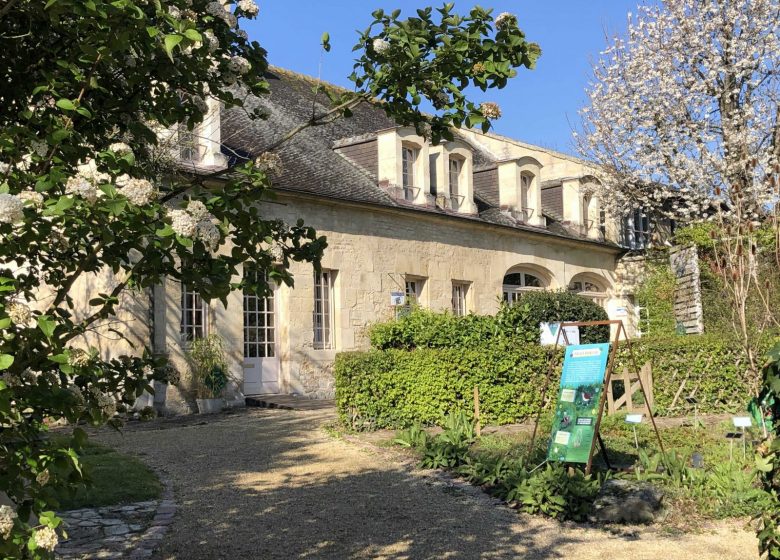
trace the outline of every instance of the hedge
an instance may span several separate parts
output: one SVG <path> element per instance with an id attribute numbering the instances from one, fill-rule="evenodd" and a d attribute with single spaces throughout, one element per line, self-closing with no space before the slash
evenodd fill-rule
<path id="1" fill-rule="evenodd" d="M 745 363 L 738 345 L 720 337 L 708 335 L 679 335 L 666 338 L 636 340 L 632 343 L 639 368 L 647 361 L 652 363 L 655 412 L 658 416 L 692 414 L 694 407 L 685 401 L 685 397 L 692 395 L 697 399 L 699 412 L 706 413 L 743 412 L 751 397 L 749 387 L 744 375 Z M 630 366 L 630 361 L 624 347 L 617 367 Z M 676 401 L 673 400 L 684 380 L 684 385 Z"/>
<path id="2" fill-rule="evenodd" d="M 439 425 L 448 413 L 457 410 L 473 411 L 473 387 L 479 385 L 482 422 L 488 424 L 518 423 L 532 416 L 540 405 L 540 391 L 549 367 L 550 349 L 530 344 L 513 344 L 499 342 L 478 348 L 420 348 L 410 351 L 396 349 L 343 353 L 337 356 L 335 364 L 336 398 L 339 417 L 344 425 L 360 430 L 406 427 L 416 422 L 426 425 Z M 750 396 L 739 348 L 734 344 L 712 336 L 675 336 L 670 338 L 637 340 L 632 343 L 638 366 L 650 361 L 653 365 L 655 413 L 659 415 L 685 415 L 693 412 L 693 406 L 684 400 L 692 393 L 699 401 L 698 408 L 701 413 L 718 413 L 744 411 Z M 623 349 L 617 363 L 618 370 L 631 364 L 623 344 Z M 559 374 L 556 370 L 547 395 L 555 397 Z M 684 380 L 685 384 L 673 406 L 675 396 Z"/>
<path id="3" fill-rule="evenodd" d="M 479 347 L 489 344 L 513 342 L 517 343 L 538 344 L 540 334 L 539 323 L 544 322 L 608 320 L 606 312 L 592 300 L 566 291 L 535 291 L 525 293 L 512 305 L 503 305 L 495 316 L 470 315 L 459 317 L 447 312 L 436 312 L 418 308 L 397 319 L 373 325 L 368 333 L 372 347 L 382 350 L 391 348 L 410 349 L 418 348 Z M 587 327 L 581 329 L 581 343 L 604 342 L 609 338 L 609 327 Z"/>
<path id="4" fill-rule="evenodd" d="M 504 424 L 522 421 L 538 409 L 541 397 L 539 389 L 547 372 L 549 361 L 549 350 L 537 345 L 512 346 L 497 344 L 482 348 L 421 348 L 413 351 L 395 350 L 340 353 L 335 360 L 336 401 L 339 417 L 343 424 L 359 430 L 406 427 L 416 422 L 426 425 L 441 424 L 446 415 L 456 410 L 473 411 L 473 386 L 479 386 L 482 423 Z"/>

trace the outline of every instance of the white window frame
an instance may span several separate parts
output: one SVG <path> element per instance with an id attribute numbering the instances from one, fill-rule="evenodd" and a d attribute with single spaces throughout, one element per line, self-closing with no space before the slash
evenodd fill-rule
<path id="1" fill-rule="evenodd" d="M 190 342 L 198 338 L 202 338 L 208 335 L 208 305 L 202 298 L 199 293 L 189 288 L 185 284 L 181 284 L 181 293 L 180 306 L 181 310 L 180 323 L 180 335 L 183 342 Z M 201 319 L 198 322 L 198 313 Z"/>
<path id="2" fill-rule="evenodd" d="M 517 302 L 523 292 L 542 291 L 547 288 L 544 278 L 540 275 L 532 272 L 524 271 L 506 273 L 505 277 L 514 274 L 519 274 L 521 281 L 520 285 L 513 285 L 503 284 L 502 289 L 502 295 L 503 301 L 511 305 Z M 538 282 L 539 286 L 529 286 L 527 276 L 530 276 Z"/>
<path id="3" fill-rule="evenodd" d="M 336 271 L 324 269 L 319 272 L 314 271 L 314 298 L 313 321 L 313 346 L 317 349 L 335 349 L 335 307 L 334 286 Z"/>
<path id="4" fill-rule="evenodd" d="M 589 298 L 602 308 L 606 309 L 608 296 L 604 289 L 598 285 L 585 279 L 583 279 L 570 282 L 568 289 L 571 292 L 581 296 Z"/>
<path id="5" fill-rule="evenodd" d="M 623 229 L 624 245 L 633 250 L 641 250 L 646 249 L 650 246 L 651 234 L 651 225 L 649 216 L 643 209 L 639 208 L 632 211 L 623 218 Z"/>
<path id="6" fill-rule="evenodd" d="M 417 148 L 405 144 L 401 146 L 402 166 L 402 186 L 405 200 L 410 201 L 414 201 L 417 187 L 416 184 L 415 168 L 421 151 Z"/>
<path id="7" fill-rule="evenodd" d="M 422 294 L 425 282 L 425 279 L 420 277 L 406 277 L 405 282 L 405 293 L 406 305 L 408 306 L 421 304 Z"/>
<path id="8" fill-rule="evenodd" d="M 256 269 L 249 268 L 245 264 L 244 275 L 246 284 L 243 293 L 243 330 L 244 358 L 277 358 L 276 339 L 276 333 L 277 323 L 275 315 L 275 291 L 269 287 L 268 295 L 264 297 L 256 295 L 252 290 L 248 289 L 250 284 L 257 284 L 259 273 Z M 266 283 L 268 282 L 267 272 L 263 272 Z"/>
<path id="9" fill-rule="evenodd" d="M 452 310 L 454 315 L 459 316 L 464 316 L 468 314 L 468 302 L 467 300 L 470 283 L 459 281 L 453 281 L 452 286 Z"/>

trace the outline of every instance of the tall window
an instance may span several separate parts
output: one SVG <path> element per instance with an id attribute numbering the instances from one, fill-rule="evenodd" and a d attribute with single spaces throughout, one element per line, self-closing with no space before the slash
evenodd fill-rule
<path id="1" fill-rule="evenodd" d="M 466 300 L 469 287 L 469 283 L 459 282 L 453 282 L 452 291 L 452 307 L 453 313 L 457 316 L 464 316 L 468 313 Z"/>
<path id="2" fill-rule="evenodd" d="M 540 277 L 530 273 L 524 272 L 514 272 L 506 275 L 503 280 L 503 300 L 509 304 L 513 304 L 519 299 L 523 292 L 545 289 L 545 285 Z"/>
<path id="3" fill-rule="evenodd" d="M 188 341 L 204 337 L 207 330 L 207 306 L 199 294 L 183 284 L 181 286 L 181 312 L 180 333 L 183 340 Z"/>
<path id="4" fill-rule="evenodd" d="M 606 212 L 603 208 L 599 208 L 599 232 L 602 239 L 606 240 Z"/>
<path id="5" fill-rule="evenodd" d="M 272 289 L 266 297 L 259 297 L 253 289 L 259 282 L 261 277 L 255 269 L 246 268 L 244 273 L 246 282 L 243 295 L 244 303 L 244 356 L 248 358 L 274 358 L 276 350 L 275 340 L 274 293 Z M 264 282 L 268 283 L 267 276 L 264 274 Z"/>
<path id="6" fill-rule="evenodd" d="M 532 175 L 524 172 L 521 176 L 521 184 L 519 204 L 519 209 L 522 213 L 524 220 L 528 220 L 530 217 L 528 214 L 531 183 L 533 179 Z"/>
<path id="7" fill-rule="evenodd" d="M 646 213 L 641 209 L 637 209 L 624 217 L 623 224 L 623 235 L 624 245 L 630 249 L 639 250 L 647 248 L 650 242 L 650 220 Z"/>
<path id="8" fill-rule="evenodd" d="M 450 197 L 455 197 L 459 196 L 459 182 L 463 164 L 462 160 L 450 156 L 449 161 L 449 191 Z"/>
<path id="9" fill-rule="evenodd" d="M 334 322 L 334 305 L 333 290 L 335 271 L 329 270 L 324 270 L 314 273 L 314 312 L 313 316 L 314 336 L 314 347 L 320 349 L 330 349 L 334 348 L 333 326 Z"/>
<path id="10" fill-rule="evenodd" d="M 590 219 L 590 209 L 592 202 L 592 195 L 587 194 L 582 197 L 582 215 L 581 220 L 583 228 L 583 231 L 587 234 L 590 230 L 592 223 Z"/>
<path id="11" fill-rule="evenodd" d="M 418 155 L 418 150 L 407 146 L 402 146 L 402 178 L 405 200 L 414 201 L 415 178 L 414 169 Z"/>
<path id="12" fill-rule="evenodd" d="M 600 306 L 606 309 L 607 297 L 605 289 L 600 285 L 590 281 L 581 279 L 576 279 L 569 283 L 569 291 L 592 300 Z"/>
<path id="13" fill-rule="evenodd" d="M 433 196 L 437 196 L 438 192 L 437 162 L 441 154 L 429 154 L 429 173 L 430 191 Z"/>
<path id="14" fill-rule="evenodd" d="M 197 162 L 201 160 L 197 138 L 194 130 L 189 130 L 186 123 L 180 123 L 177 128 L 177 138 L 179 150 L 179 156 L 181 160 L 189 162 Z"/>
<path id="15" fill-rule="evenodd" d="M 422 292 L 424 281 L 423 279 L 414 278 L 405 280 L 405 287 L 406 305 L 415 305 L 419 304 Z"/>

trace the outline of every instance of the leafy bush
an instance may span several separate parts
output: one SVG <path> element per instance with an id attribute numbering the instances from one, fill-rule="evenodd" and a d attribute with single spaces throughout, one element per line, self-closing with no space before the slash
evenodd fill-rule
<path id="1" fill-rule="evenodd" d="M 458 411 L 450 414 L 445 418 L 444 429 L 441 434 L 430 440 L 426 440 L 427 445 L 424 447 L 421 468 L 455 468 L 464 463 L 470 446 L 476 440 L 474 425 L 466 413 Z"/>
<path id="2" fill-rule="evenodd" d="M 409 349 L 421 348 L 480 347 L 499 340 L 530 344 L 539 342 L 539 322 L 608 320 L 608 316 L 603 309 L 590 299 L 568 292 L 535 291 L 523 294 L 514 305 L 503 305 L 496 316 L 469 315 L 460 317 L 447 312 L 439 312 L 418 308 L 397 319 L 373 325 L 368 332 L 372 347 L 379 349 Z M 608 341 L 609 337 L 609 327 L 587 327 L 581 329 L 581 339 L 583 343 Z"/>
<path id="3" fill-rule="evenodd" d="M 539 389 L 547 373 L 549 361 L 549 349 L 534 345 L 497 343 L 481 348 L 421 348 L 411 352 L 396 350 L 342 353 L 337 356 L 334 367 L 336 383 L 336 402 L 340 419 L 344 425 L 360 430 L 387 428 L 401 428 L 417 423 L 425 425 L 441 425 L 447 415 L 459 409 L 473 410 L 473 387 L 479 385 L 481 418 L 484 423 L 503 424 L 517 422 L 536 412 L 541 403 Z"/>
<path id="4" fill-rule="evenodd" d="M 518 301 L 512 305 L 503 305 L 496 317 L 499 332 L 506 338 L 516 339 L 529 343 L 539 343 L 539 322 L 584 321 L 596 321 L 609 320 L 606 311 L 591 299 L 566 291 L 530 291 L 522 294 Z M 580 343 L 597 343 L 609 341 L 609 326 L 596 326 L 580 328 Z"/>
<path id="5" fill-rule="evenodd" d="M 659 415 L 679 415 L 693 412 L 693 406 L 684 400 L 686 396 L 693 395 L 698 401 L 698 412 L 736 412 L 744 409 L 750 397 L 750 391 L 744 375 L 745 366 L 739 346 L 734 342 L 715 336 L 702 335 L 698 336 L 681 335 L 665 338 L 635 340 L 632 344 L 638 367 L 648 361 L 652 364 L 655 412 Z M 634 369 L 624 345 L 617 364 L 617 373 L 624 368 Z"/>
<path id="6" fill-rule="evenodd" d="M 579 469 L 568 470 L 564 465 L 548 463 L 545 468 L 530 474 L 507 495 L 507 501 L 517 501 L 524 512 L 532 514 L 542 514 L 556 519 L 581 521 L 585 519 L 600 488 L 600 481 L 596 478 L 586 475 Z"/>

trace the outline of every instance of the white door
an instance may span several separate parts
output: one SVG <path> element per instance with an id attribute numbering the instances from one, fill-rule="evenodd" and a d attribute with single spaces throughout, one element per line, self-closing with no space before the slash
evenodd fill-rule
<path id="1" fill-rule="evenodd" d="M 249 395 L 276 393 L 280 392 L 279 375 L 280 371 L 276 340 L 276 332 L 275 299 L 273 290 L 268 297 L 259 297 L 250 291 L 245 290 L 243 300 L 244 332 L 244 394 Z M 249 281 L 256 280 L 256 273 L 248 272 L 247 277 Z"/>

